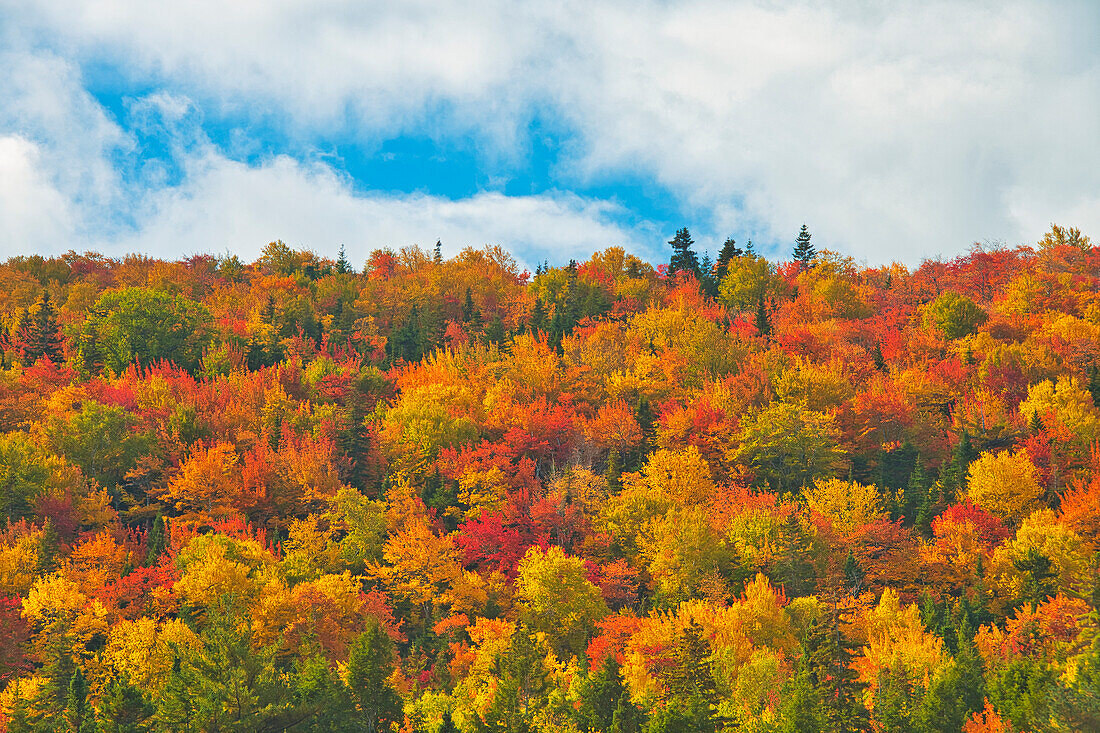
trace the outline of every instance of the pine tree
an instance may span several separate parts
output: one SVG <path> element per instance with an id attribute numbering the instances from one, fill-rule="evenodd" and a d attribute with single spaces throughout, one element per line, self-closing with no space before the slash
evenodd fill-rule
<path id="1" fill-rule="evenodd" d="M 862 701 L 866 683 L 860 681 L 858 673 L 851 667 L 854 656 L 854 645 L 843 637 L 841 630 L 844 611 L 834 604 L 825 607 L 811 629 L 806 646 L 810 675 L 822 703 L 823 730 L 833 733 L 865 733 L 871 730 L 869 713 Z"/>
<path id="2" fill-rule="evenodd" d="M 915 523 L 920 510 L 925 509 L 925 520 L 930 523 L 931 519 L 929 515 L 931 508 L 927 503 L 929 495 L 927 478 L 922 461 L 918 455 L 903 494 L 902 512 L 907 522 L 911 521 Z"/>
<path id="3" fill-rule="evenodd" d="M 1100 366 L 1094 363 L 1089 369 L 1088 390 L 1096 407 L 1100 409 Z"/>
<path id="4" fill-rule="evenodd" d="M 872 349 L 872 356 L 876 369 L 880 371 L 887 371 L 887 366 L 880 345 L 877 341 Z"/>
<path id="5" fill-rule="evenodd" d="M 476 305 L 472 297 L 471 287 L 467 287 L 463 306 L 462 315 L 463 322 L 467 324 L 471 332 L 477 332 L 481 331 L 483 323 L 482 315 L 480 310 Z"/>
<path id="6" fill-rule="evenodd" d="M 55 363 L 59 363 L 62 358 L 61 340 L 60 329 L 58 325 L 55 312 L 51 304 L 48 292 L 44 291 L 40 297 L 34 317 L 27 332 L 26 345 L 26 362 L 32 363 L 45 356 Z"/>
<path id="7" fill-rule="evenodd" d="M 73 673 L 69 683 L 64 715 L 65 731 L 69 733 L 92 733 L 95 726 L 95 714 L 91 704 L 88 699 L 88 686 L 81 670 L 78 666 Z"/>
<path id="8" fill-rule="evenodd" d="M 335 267 L 338 274 L 348 274 L 352 269 L 348 260 L 347 259 L 344 245 L 341 245 Z"/>
<path id="9" fill-rule="evenodd" d="M 809 267 L 816 257 L 816 251 L 814 247 L 811 243 L 811 235 L 804 223 L 796 240 L 796 245 L 793 252 L 793 259 L 798 262 L 804 268 Z"/>
<path id="10" fill-rule="evenodd" d="M 756 252 L 752 241 L 751 239 L 747 241 L 745 249 L 744 254 L 748 256 L 756 256 Z"/>
<path id="11" fill-rule="evenodd" d="M 763 336 L 768 336 L 771 332 L 771 321 L 766 306 L 765 298 L 761 296 L 758 302 L 754 322 L 758 333 Z"/>
<path id="12" fill-rule="evenodd" d="M 158 512 L 149 533 L 146 544 L 147 549 L 145 561 L 145 566 L 152 566 L 156 565 L 167 547 L 167 529 L 164 517 Z"/>
<path id="13" fill-rule="evenodd" d="M 437 240 L 433 250 L 433 262 L 438 265 L 443 263 L 441 248 L 441 240 Z"/>
<path id="14" fill-rule="evenodd" d="M 402 722 L 402 702 L 387 680 L 393 671 L 394 658 L 392 642 L 378 622 L 374 621 L 352 644 L 347 663 L 347 684 L 359 706 L 360 716 L 368 733 L 389 730 L 390 724 Z"/>
<path id="15" fill-rule="evenodd" d="M 824 730 L 821 714 L 821 699 L 811 680 L 811 675 L 806 666 L 806 659 L 804 655 L 797 672 L 782 695 L 783 706 L 781 712 L 782 723 L 779 729 L 782 733 L 820 733 Z"/>
<path id="16" fill-rule="evenodd" d="M 608 731 L 613 728 L 615 712 L 621 707 L 624 700 L 630 705 L 628 692 L 622 682 L 620 666 L 614 654 L 609 654 L 598 671 L 590 676 L 582 692 L 582 710 L 589 729 Z"/>
<path id="17" fill-rule="evenodd" d="M 705 252 L 701 260 L 699 279 L 702 291 L 708 298 L 715 298 L 718 294 L 719 281 L 716 277 L 715 266 L 710 257 L 709 252 Z"/>
<path id="18" fill-rule="evenodd" d="M 697 257 L 692 248 L 694 242 L 687 227 L 683 227 L 677 231 L 673 239 L 669 243 L 673 251 L 668 270 L 668 274 L 670 278 L 681 272 L 688 272 L 698 277 L 700 270 L 700 265 Z"/>
<path id="19" fill-rule="evenodd" d="M 783 584 L 785 591 L 789 597 L 799 597 L 812 594 L 816 586 L 816 570 L 812 562 L 812 539 L 803 526 L 798 512 L 791 512 L 781 527 L 774 567 L 774 573 L 777 580 Z"/>
<path id="20" fill-rule="evenodd" d="M 734 239 L 731 237 L 726 239 L 719 253 L 716 265 L 716 279 L 718 283 L 724 281 L 728 273 L 729 266 L 733 259 L 742 256 L 743 252 L 736 244 Z"/>
<path id="21" fill-rule="evenodd" d="M 537 297 L 529 319 L 529 330 L 532 335 L 536 335 L 540 332 L 545 332 L 547 328 L 547 320 L 545 307 L 541 297 Z"/>

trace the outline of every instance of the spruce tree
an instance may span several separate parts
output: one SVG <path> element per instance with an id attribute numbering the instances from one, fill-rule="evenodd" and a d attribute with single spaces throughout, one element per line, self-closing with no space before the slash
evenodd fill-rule
<path id="1" fill-rule="evenodd" d="M 733 259 L 742 256 L 743 252 L 736 244 L 734 239 L 731 237 L 726 239 L 719 253 L 716 265 L 716 279 L 718 283 L 724 281 L 728 273 L 729 266 Z"/>
<path id="2" fill-rule="evenodd" d="M 61 340 L 60 329 L 57 322 L 56 313 L 51 304 L 48 292 L 44 291 L 39 300 L 36 311 L 27 333 L 26 350 L 26 359 L 28 363 L 33 363 L 42 357 L 46 357 L 56 364 L 62 360 Z"/>
<path id="3" fill-rule="evenodd" d="M 920 510 L 925 509 L 925 520 L 930 523 L 931 519 L 929 515 L 931 508 L 927 503 L 929 495 L 927 478 L 922 461 L 918 454 L 903 495 L 901 510 L 906 522 L 915 522 Z"/>
<path id="4" fill-rule="evenodd" d="M 804 223 L 796 240 L 796 244 L 793 253 L 793 259 L 798 262 L 804 269 L 811 265 L 817 254 L 815 249 L 811 242 L 811 235 Z"/>
<path id="5" fill-rule="evenodd" d="M 673 239 L 669 243 L 673 251 L 668 270 L 668 277 L 673 277 L 680 272 L 688 272 L 698 277 L 700 270 L 700 264 L 696 254 L 692 249 L 694 242 L 687 227 L 683 227 L 677 231 Z"/>
<path id="6" fill-rule="evenodd" d="M 441 240 L 437 240 L 433 250 L 433 262 L 438 265 L 443 263 L 441 248 Z"/>
<path id="7" fill-rule="evenodd" d="M 1100 366 L 1094 363 L 1090 368 L 1088 374 L 1088 390 L 1091 396 L 1093 402 L 1096 407 L 1100 409 Z"/>
<path id="8" fill-rule="evenodd" d="M 167 547 L 167 528 L 164 516 L 158 513 L 149 532 L 146 544 L 147 549 L 146 553 L 145 564 L 148 567 L 156 565 Z"/>
<path id="9" fill-rule="evenodd" d="M 67 693 L 64 716 L 65 732 L 70 733 L 93 733 L 95 726 L 95 714 L 92 706 L 88 699 L 88 686 L 81 670 L 78 666 L 71 677 Z"/>
<path id="10" fill-rule="evenodd" d="M 867 685 L 859 680 L 859 675 L 852 667 L 855 646 L 843 636 L 841 629 L 844 611 L 834 604 L 825 607 L 811 629 L 806 647 L 811 678 L 820 698 L 824 730 L 834 733 L 865 733 L 871 730 L 870 715 L 863 702 L 863 694 Z"/>
<path id="11" fill-rule="evenodd" d="M 338 258 L 336 262 L 335 269 L 338 274 L 346 274 L 352 271 L 349 261 L 347 259 L 344 245 L 341 245 Z"/>
<path id="12" fill-rule="evenodd" d="M 359 715 L 368 733 L 389 730 L 392 723 L 400 723 L 403 717 L 401 699 L 389 684 L 388 679 L 393 671 L 394 657 L 393 644 L 378 622 L 374 621 L 352 644 L 347 663 L 347 684 L 359 707 Z"/>
<path id="13" fill-rule="evenodd" d="M 771 333 L 771 321 L 766 306 L 765 298 L 761 295 L 757 306 L 754 323 L 759 335 L 766 336 Z"/>

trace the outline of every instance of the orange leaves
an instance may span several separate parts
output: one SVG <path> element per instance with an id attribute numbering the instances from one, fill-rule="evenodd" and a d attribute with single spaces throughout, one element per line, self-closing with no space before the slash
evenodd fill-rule
<path id="1" fill-rule="evenodd" d="M 232 444 L 221 442 L 195 452 L 181 467 L 180 471 L 164 491 L 164 497 L 175 505 L 185 518 L 200 521 L 210 518 L 223 516 L 239 508 L 241 503 L 239 495 L 242 481 L 236 449 Z"/>

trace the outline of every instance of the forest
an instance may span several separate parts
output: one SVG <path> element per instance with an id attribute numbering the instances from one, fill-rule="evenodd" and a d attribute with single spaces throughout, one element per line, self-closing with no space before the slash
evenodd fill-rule
<path id="1" fill-rule="evenodd" d="M 712 260 L 681 228 L 656 266 L 615 246 L 579 262 L 539 264 L 532 273 L 501 247 L 378 249 L 361 265 L 272 242 L 252 264 L 230 254 L 171 260 L 94 253 L 11 257 L 0 268 L 0 732 L 244 731 L 727 733 L 1022 733 L 1100 731 L 1100 249 L 1078 230 L 1056 225 L 1034 246 L 976 245 L 957 258 L 870 267 L 814 245 L 806 226 L 781 262 L 728 238 Z"/>

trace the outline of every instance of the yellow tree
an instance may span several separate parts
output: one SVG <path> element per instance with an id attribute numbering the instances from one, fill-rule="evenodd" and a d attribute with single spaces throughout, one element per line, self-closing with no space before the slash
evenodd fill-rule
<path id="1" fill-rule="evenodd" d="M 551 547 L 545 551 L 536 546 L 529 549 L 519 564 L 516 588 L 520 607 L 520 619 L 534 631 L 546 633 L 563 658 L 583 653 L 589 632 L 595 627 L 595 622 L 607 615 L 609 611 L 598 588 L 587 579 L 584 561 L 579 558 L 567 556 L 560 547 Z"/>
<path id="2" fill-rule="evenodd" d="M 879 491 L 874 485 L 866 485 L 837 479 L 817 480 L 805 493 L 809 509 L 828 518 L 836 530 L 843 533 L 850 533 L 866 523 L 874 521 L 884 516 L 881 506 Z"/>
<path id="3" fill-rule="evenodd" d="M 968 471 L 967 494 L 972 503 L 1008 521 L 1017 521 L 1027 514 L 1042 493 L 1036 477 L 1036 469 L 1024 450 L 1013 452 L 1006 451 L 999 453 L 985 452 L 970 464 Z"/>

